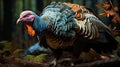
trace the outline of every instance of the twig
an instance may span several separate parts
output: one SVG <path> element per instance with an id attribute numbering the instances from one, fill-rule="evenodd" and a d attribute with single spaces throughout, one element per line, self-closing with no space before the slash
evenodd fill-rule
<path id="1" fill-rule="evenodd" d="M 92 62 L 79 64 L 74 67 L 120 67 L 120 58 L 111 58 L 113 59 L 101 60 L 100 60 Z"/>

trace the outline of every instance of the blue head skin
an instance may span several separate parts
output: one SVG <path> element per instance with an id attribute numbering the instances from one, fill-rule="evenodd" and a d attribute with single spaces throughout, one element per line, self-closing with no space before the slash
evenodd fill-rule
<path id="1" fill-rule="evenodd" d="M 34 12 L 30 11 L 23 11 L 20 15 L 19 19 L 17 21 L 18 24 L 19 22 L 23 23 L 25 27 L 28 32 L 28 33 L 30 36 L 34 36 L 35 34 L 35 33 L 39 35 L 41 33 L 47 28 L 47 25 L 42 18 L 35 14 Z"/>

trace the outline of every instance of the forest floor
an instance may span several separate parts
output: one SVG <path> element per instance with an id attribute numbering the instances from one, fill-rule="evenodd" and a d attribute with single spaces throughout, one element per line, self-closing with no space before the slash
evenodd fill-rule
<path id="1" fill-rule="evenodd" d="M 13 45 L 12 47 L 10 42 L 5 42 L 5 44 L 2 43 L 4 42 L 0 42 L 0 67 L 50 67 L 50 64 L 51 62 L 54 58 L 52 54 L 50 53 L 42 53 L 38 55 L 30 55 L 22 56 L 21 58 L 20 53 L 24 50 L 22 49 L 17 49 L 13 51 L 10 51 L 13 49 Z M 107 59 L 101 60 L 102 59 L 92 60 L 96 57 L 95 55 L 91 57 L 88 62 L 81 62 L 74 64 L 73 65 L 71 61 L 69 62 L 64 62 L 64 61 L 58 64 L 57 63 L 57 67 L 120 67 L 120 57 L 119 57 L 120 55 L 120 50 L 117 50 L 119 53 L 117 57 L 116 52 L 115 50 L 114 57 L 115 55 L 115 57 Z M 64 59 L 64 55 L 65 56 L 69 55 L 68 56 L 70 55 L 66 53 L 64 54 L 63 54 L 61 59 Z M 84 55 L 82 56 L 86 59 L 88 57 L 84 57 Z M 3 48 L 2 44 L 3 45 L 4 45 L 4 50 Z M 86 54 L 89 56 L 90 57 L 90 54 Z M 5 46 L 6 43 L 7 46 Z"/>
<path id="2" fill-rule="evenodd" d="M 47 56 L 47 54 L 43 54 L 35 56 L 31 55 L 27 55 L 27 57 L 21 58 L 17 55 L 13 54 L 15 55 L 12 55 L 6 56 L 10 53 L 8 52 L 0 51 L 0 67 L 50 67 L 50 66 L 49 62 L 54 58 L 50 55 Z M 102 60 L 97 60 L 83 63 L 82 61 L 82 63 L 78 63 L 73 66 L 68 62 L 58 64 L 57 67 L 120 67 L 120 58 L 119 57 L 115 57 L 113 58 Z M 45 59 L 43 59 L 44 56 Z"/>

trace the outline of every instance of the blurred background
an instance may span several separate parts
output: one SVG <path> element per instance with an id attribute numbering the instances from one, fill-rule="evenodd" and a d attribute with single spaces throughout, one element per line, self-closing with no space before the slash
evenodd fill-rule
<path id="1" fill-rule="evenodd" d="M 110 0 L 112 1 L 108 0 L 0 0 L 0 44 L 4 45 L 2 44 L 6 43 L 5 44 L 7 43 L 8 46 L 8 44 L 12 45 L 8 47 L 12 47 L 12 51 L 13 50 L 17 48 L 26 48 L 31 45 L 37 41 L 36 37 L 34 38 L 29 37 L 26 31 L 25 30 L 23 25 L 21 24 L 16 25 L 16 21 L 18 18 L 20 13 L 25 10 L 29 10 L 33 11 L 39 15 L 42 12 L 43 8 L 50 4 L 50 3 L 54 1 L 57 2 L 66 2 L 75 3 L 81 5 L 83 5 L 89 8 L 90 8 L 95 11 L 96 15 L 100 17 L 104 22 L 106 24 L 111 27 L 111 28 L 113 31 L 115 36 L 120 36 L 119 31 L 120 33 L 120 25 L 119 21 L 117 22 L 110 21 L 114 18 L 112 16 L 110 17 L 103 16 L 99 15 L 105 10 L 102 8 L 100 8 L 104 5 L 105 7 L 105 4 L 104 3 L 108 1 L 112 2 L 112 6 L 117 6 L 117 11 L 116 11 L 119 17 L 120 5 L 120 0 Z M 117 40 L 120 40 L 120 37 L 118 37 Z M 2 49 L 2 46 L 0 45 L 0 49 Z"/>

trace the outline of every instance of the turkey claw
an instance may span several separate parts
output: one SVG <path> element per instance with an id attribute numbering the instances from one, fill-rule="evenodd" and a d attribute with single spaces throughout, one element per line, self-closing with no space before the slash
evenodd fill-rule
<path id="1" fill-rule="evenodd" d="M 55 58 L 50 64 L 49 67 L 57 67 L 57 62 Z"/>
<path id="2" fill-rule="evenodd" d="M 62 64 L 66 63 L 64 64 L 69 64 L 69 66 L 74 67 L 74 63 L 73 63 L 71 58 L 65 58 L 60 60 L 59 59 L 58 64 L 64 65 Z"/>

